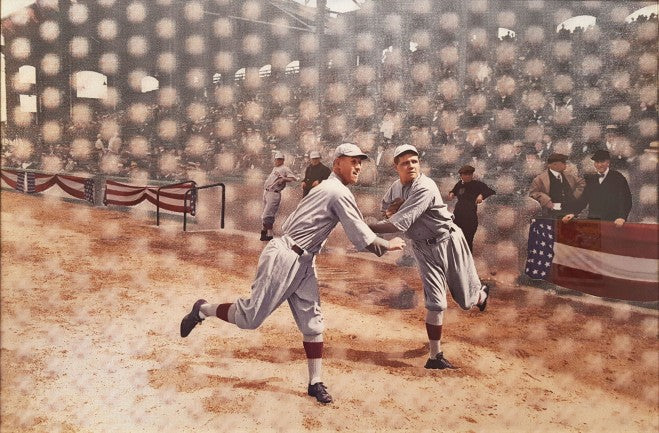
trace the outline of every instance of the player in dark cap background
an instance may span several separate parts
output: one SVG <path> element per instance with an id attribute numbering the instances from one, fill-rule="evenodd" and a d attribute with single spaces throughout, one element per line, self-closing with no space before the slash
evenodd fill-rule
<path id="1" fill-rule="evenodd" d="M 611 156 L 607 150 L 598 150 L 591 156 L 597 173 L 586 177 L 586 185 L 582 196 L 569 207 L 570 212 L 561 219 L 566 222 L 571 220 L 587 206 L 588 210 L 588 219 L 596 219 L 608 221 L 613 221 L 616 226 L 621 227 L 627 220 L 632 207 L 632 198 L 629 186 L 625 177 L 618 171 L 610 168 Z"/>
<path id="2" fill-rule="evenodd" d="M 482 182 L 474 179 L 475 168 L 469 165 L 465 165 L 458 170 L 461 179 L 448 194 L 448 199 L 452 200 L 457 197 L 458 200 L 453 213 L 455 217 L 454 222 L 461 228 L 469 246 L 470 251 L 473 253 L 473 240 L 478 226 L 477 205 L 483 202 L 487 197 L 495 194 L 495 191 Z"/>
<path id="3" fill-rule="evenodd" d="M 542 173 L 534 178 L 531 184 L 529 193 L 530 197 L 538 201 L 542 208 L 542 216 L 552 218 L 561 218 L 567 214 L 572 203 L 581 196 L 585 185 L 584 179 L 566 172 L 567 163 L 567 156 L 559 153 L 552 153 L 547 160 L 547 169 Z"/>

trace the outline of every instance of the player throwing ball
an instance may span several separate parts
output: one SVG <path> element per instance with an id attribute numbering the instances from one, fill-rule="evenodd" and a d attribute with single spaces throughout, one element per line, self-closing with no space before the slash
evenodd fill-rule
<path id="1" fill-rule="evenodd" d="M 374 232 L 381 233 L 404 232 L 410 238 L 421 276 L 426 310 L 426 328 L 429 341 L 430 356 L 424 367 L 430 369 L 456 368 L 443 355 L 440 345 L 442 332 L 443 314 L 447 307 L 447 288 L 451 293 L 453 298 L 465 311 L 476 305 L 482 312 L 486 308 L 489 295 L 489 286 L 480 283 L 468 244 L 461 230 L 453 221 L 453 215 L 448 211 L 435 182 L 420 172 L 419 152 L 413 145 L 400 145 L 394 151 L 394 164 L 399 177 L 385 194 L 383 201 L 394 203 L 397 208 L 388 207 L 386 214 L 389 218 L 369 225 Z"/>
<path id="2" fill-rule="evenodd" d="M 287 300 L 297 325 L 303 336 L 303 345 L 307 359 L 309 378 L 307 393 L 325 405 L 333 401 L 321 379 L 323 336 L 324 326 L 315 266 L 315 257 L 333 229 L 340 221 L 347 236 L 358 250 L 367 250 L 379 256 L 389 251 L 402 249 L 405 244 L 402 238 L 387 240 L 377 237 L 364 221 L 353 195 L 346 186 L 357 182 L 363 160 L 368 157 L 354 144 L 344 143 L 335 148 L 333 170 L 329 178 L 312 189 L 283 224 L 283 236 L 270 240 L 260 255 L 255 278 L 251 290 L 251 297 L 247 299 L 242 298 L 232 303 L 214 304 L 199 298 L 181 322 L 180 329 L 181 337 L 187 337 L 196 325 L 208 317 L 217 317 L 242 329 L 257 329 L 269 315 Z"/>

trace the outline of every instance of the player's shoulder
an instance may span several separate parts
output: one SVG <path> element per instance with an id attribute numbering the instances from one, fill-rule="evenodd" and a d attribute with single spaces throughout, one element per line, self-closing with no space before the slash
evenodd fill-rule
<path id="1" fill-rule="evenodd" d="M 438 191 L 438 187 L 435 181 L 431 178 L 423 174 L 420 174 L 417 179 L 413 182 L 412 187 L 413 190 L 428 191 L 435 192 L 433 191 Z"/>

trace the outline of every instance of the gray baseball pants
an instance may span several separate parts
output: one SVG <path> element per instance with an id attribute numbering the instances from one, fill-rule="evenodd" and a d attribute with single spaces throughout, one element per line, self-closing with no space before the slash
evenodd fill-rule
<path id="1" fill-rule="evenodd" d="M 290 248 L 295 244 L 289 236 L 270 240 L 259 257 L 256 276 L 251 289 L 251 297 L 247 299 L 241 298 L 236 301 L 236 309 L 235 320 L 238 327 L 244 329 L 257 329 L 269 315 L 285 301 L 287 301 L 297 325 L 303 335 L 308 336 L 314 336 L 322 334 L 324 326 L 320 305 L 320 300 L 316 274 L 314 254 L 305 252 L 301 256 Z"/>
<path id="2" fill-rule="evenodd" d="M 271 228 L 274 226 L 275 217 L 279 207 L 281 199 L 281 193 L 272 191 L 264 190 L 263 199 L 263 205 L 262 220 L 264 227 Z"/>
<path id="3" fill-rule="evenodd" d="M 470 250 L 464 235 L 459 227 L 453 226 L 450 231 L 430 241 L 413 241 L 413 248 L 420 272 L 423 286 L 426 309 L 433 311 L 443 311 L 447 309 L 447 286 L 453 298 L 461 308 L 466 310 L 476 305 L 482 284 L 478 276 Z"/>

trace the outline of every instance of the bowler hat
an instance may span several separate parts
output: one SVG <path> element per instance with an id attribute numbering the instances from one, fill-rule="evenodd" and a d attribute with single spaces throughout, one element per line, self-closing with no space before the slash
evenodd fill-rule
<path id="1" fill-rule="evenodd" d="M 554 153 L 548 156 L 547 163 L 560 162 L 566 163 L 564 162 L 566 162 L 568 158 L 566 155 L 558 153 Z"/>

